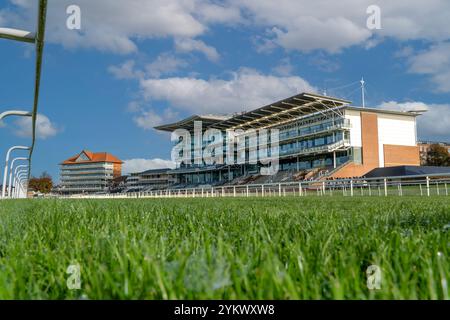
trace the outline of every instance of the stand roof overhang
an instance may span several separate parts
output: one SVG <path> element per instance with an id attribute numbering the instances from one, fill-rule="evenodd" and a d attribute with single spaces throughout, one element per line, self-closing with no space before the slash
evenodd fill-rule
<path id="1" fill-rule="evenodd" d="M 210 128 L 216 128 L 222 130 L 233 130 L 240 129 L 244 130 L 270 127 L 291 121 L 292 119 L 316 113 L 322 113 L 330 111 L 335 112 L 341 108 L 349 105 L 352 101 L 309 93 L 302 93 L 250 111 L 228 116 L 214 116 L 210 115 L 206 116 L 195 115 L 180 121 L 173 123 L 155 127 L 154 129 L 171 132 L 179 128 L 193 131 L 195 121 L 203 121 L 202 125 L 203 129 Z"/>

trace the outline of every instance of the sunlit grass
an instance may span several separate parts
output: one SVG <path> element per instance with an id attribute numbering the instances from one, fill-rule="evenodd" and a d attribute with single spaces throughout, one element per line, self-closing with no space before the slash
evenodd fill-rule
<path id="1" fill-rule="evenodd" d="M 450 197 L 438 197 L 346 198 L 342 197 L 202 199 L 54 200 L 0 201 L 0 299 L 295 299 L 448 299 L 450 228 Z M 366 287 L 366 268 L 374 263 L 382 269 L 381 290 L 372 291 Z M 79 262 L 81 269 L 81 290 L 69 290 L 66 285 L 68 265 Z"/>

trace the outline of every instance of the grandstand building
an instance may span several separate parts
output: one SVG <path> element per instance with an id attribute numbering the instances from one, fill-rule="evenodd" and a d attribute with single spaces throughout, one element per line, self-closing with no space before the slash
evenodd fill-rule
<path id="1" fill-rule="evenodd" d="M 59 191 L 63 194 L 72 194 L 89 193 L 106 192 L 113 179 L 121 176 L 121 167 L 123 162 L 116 157 L 106 152 L 96 153 L 84 150 L 82 152 L 60 163 L 60 186 Z"/>
<path id="2" fill-rule="evenodd" d="M 405 165 L 420 165 L 419 149 L 417 145 L 416 118 L 420 113 L 356 107 L 349 101 L 331 97 L 308 93 L 302 93 L 247 112 L 228 116 L 196 115 L 177 122 L 156 127 L 157 130 L 172 132 L 178 129 L 186 129 L 192 136 L 194 142 L 195 122 L 202 121 L 202 131 L 213 128 L 223 131 L 223 152 L 226 159 L 227 131 L 241 129 L 245 131 L 251 129 L 278 129 L 279 151 L 278 149 L 279 172 L 270 177 L 262 177 L 259 170 L 262 164 L 248 161 L 238 164 L 194 162 L 196 144 L 192 143 L 191 160 L 177 164 L 176 169 L 170 171 L 175 177 L 176 184 L 180 186 L 260 183 L 293 180 L 314 179 L 325 177 L 330 178 L 359 177 L 375 168 Z M 247 139 L 245 143 L 246 160 L 256 147 Z M 213 141 L 203 137 L 202 150 Z M 240 150 L 236 148 L 235 157 Z"/>
<path id="3" fill-rule="evenodd" d="M 138 192 L 165 189 L 170 185 L 171 181 L 169 173 L 170 168 L 164 169 L 153 169 L 142 172 L 131 173 L 127 179 L 126 185 L 129 192 Z"/>

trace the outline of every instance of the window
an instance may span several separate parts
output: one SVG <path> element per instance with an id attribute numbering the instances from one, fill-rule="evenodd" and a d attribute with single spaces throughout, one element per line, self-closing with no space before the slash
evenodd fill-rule
<path id="1" fill-rule="evenodd" d="M 90 160 L 88 156 L 83 152 L 83 154 L 82 152 L 76 160 L 76 162 L 84 161 L 88 161 Z"/>

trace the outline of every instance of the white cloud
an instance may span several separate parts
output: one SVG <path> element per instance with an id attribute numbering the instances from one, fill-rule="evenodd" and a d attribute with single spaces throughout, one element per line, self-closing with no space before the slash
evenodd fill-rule
<path id="1" fill-rule="evenodd" d="M 414 110 L 417 111 L 428 110 L 417 118 L 418 135 L 421 140 L 434 140 L 439 139 L 447 141 L 450 140 L 450 131 L 449 127 L 450 121 L 450 104 L 428 104 L 421 102 L 409 102 L 401 103 L 394 101 L 384 102 L 377 107 L 390 110 L 410 111 Z"/>
<path id="2" fill-rule="evenodd" d="M 81 31 L 76 31 L 66 29 L 66 8 L 74 2 L 71 0 L 49 1 L 48 9 L 47 30 L 47 39 L 52 42 L 59 43 L 68 48 L 91 48 L 118 53 L 125 54 L 137 51 L 137 46 L 135 40 L 168 37 L 194 37 L 202 35 L 208 28 L 208 23 L 221 23 L 238 19 L 238 9 L 220 6 L 205 0 L 133 0 L 121 1 L 99 0 L 94 1 L 88 0 L 79 0 L 75 2 L 81 9 Z M 12 1 L 19 7 L 17 11 L 21 17 L 17 19 L 11 15 L 10 19 L 29 28 L 34 27 L 35 21 L 37 1 L 33 0 Z"/>
<path id="3" fill-rule="evenodd" d="M 370 46 L 378 43 L 374 38 L 390 37 L 400 41 L 415 40 L 424 40 L 436 42 L 450 39 L 450 31 L 448 19 L 450 15 L 450 2 L 443 0 L 379 0 L 375 3 L 381 8 L 381 16 L 382 30 L 370 31 L 366 26 L 368 6 L 374 4 L 374 0 L 342 0 L 338 1 L 322 0 L 225 0 L 220 2 L 213 0 L 134 0 L 120 1 L 98 0 L 79 0 L 75 3 L 80 6 L 82 11 L 82 30 L 78 32 L 68 30 L 65 23 L 67 18 L 65 11 L 68 5 L 73 4 L 72 0 L 49 1 L 48 18 L 48 39 L 68 47 L 78 47 L 93 48 L 120 53 L 129 53 L 137 50 L 136 40 L 166 37 L 185 38 L 196 38 L 206 33 L 213 24 L 226 24 L 235 28 L 256 27 L 271 31 L 271 37 L 262 42 L 269 46 L 275 44 L 288 49 L 303 51 L 321 49 L 334 53 L 354 45 Z M 31 0 L 10 1 L 15 3 L 20 9 L 8 14 L 0 14 L 0 19 L 14 20 L 19 22 L 28 21 L 27 27 L 34 27 L 37 0 Z"/>
<path id="4" fill-rule="evenodd" d="M 317 90 L 303 79 L 297 76 L 280 77 L 272 75 L 266 75 L 251 69 L 243 68 L 233 73 L 231 78 L 226 80 L 213 78 L 208 80 L 185 77 L 176 77 L 160 79 L 149 79 L 141 80 L 141 89 L 146 100 L 165 100 L 169 102 L 173 108 L 188 111 L 192 113 L 226 113 L 242 111 L 261 106 L 285 97 L 306 91 L 313 92 Z"/>
<path id="5" fill-rule="evenodd" d="M 214 62 L 219 60 L 220 56 L 216 49 L 213 47 L 206 45 L 203 41 L 186 38 L 181 39 L 175 39 L 175 47 L 177 51 L 182 52 L 192 52 L 197 51 L 203 53 L 207 59 Z"/>
<path id="6" fill-rule="evenodd" d="M 132 173 L 141 172 L 152 169 L 175 168 L 175 163 L 170 160 L 166 160 L 158 158 L 152 159 L 145 159 L 140 158 L 134 159 L 124 160 L 124 165 L 123 163 L 122 170 L 123 174 L 127 174 Z"/>
<path id="7" fill-rule="evenodd" d="M 279 65 L 278 65 L 272 69 L 275 74 L 282 76 L 287 76 L 291 75 L 294 68 L 292 64 L 291 63 L 289 58 L 285 58 L 281 60 Z"/>
<path id="8" fill-rule="evenodd" d="M 178 113 L 170 108 L 167 108 L 160 113 L 155 112 L 155 109 L 141 101 L 131 101 L 127 107 L 127 111 L 133 113 L 133 120 L 138 127 L 145 130 L 152 130 L 156 126 L 162 124 L 166 122 L 174 121 L 178 115 Z"/>
<path id="9" fill-rule="evenodd" d="M 379 0 L 375 3 L 381 8 L 381 14 L 382 30 L 369 31 L 365 24 L 369 15 L 365 12 L 368 6 L 374 4 L 374 0 L 342 0 L 338 1 L 320 0 L 313 1 L 307 0 L 229 0 L 236 6 L 240 7 L 252 24 L 261 26 L 272 31 L 271 42 L 288 49 L 303 51 L 310 51 L 316 49 L 321 49 L 334 53 L 351 46 L 356 45 L 371 46 L 377 43 L 373 37 L 390 37 L 401 41 L 423 39 L 430 41 L 440 41 L 450 38 L 450 30 L 448 20 L 450 13 L 450 2 L 438 0 L 425 1 L 419 0 Z M 267 42 L 262 41 L 267 48 Z"/>
<path id="10" fill-rule="evenodd" d="M 127 60 L 129 61 L 126 61 L 122 64 L 118 66 L 112 66 L 108 67 L 108 71 L 117 79 L 132 79 L 139 78 L 143 76 L 143 72 L 135 70 L 135 61 L 131 60 Z"/>
<path id="11" fill-rule="evenodd" d="M 56 135 L 60 130 L 55 124 L 51 122 L 49 118 L 42 114 L 38 114 L 36 121 L 36 138 L 44 140 L 48 138 Z M 27 117 L 21 117 L 14 122 L 15 126 L 14 131 L 15 134 L 20 137 L 32 137 L 32 125 L 31 118 Z"/>
<path id="12" fill-rule="evenodd" d="M 422 74 L 431 76 L 431 80 L 434 85 L 437 92 L 450 92 L 450 43 L 438 43 L 440 44 L 433 45 L 427 50 L 414 55 L 409 58 L 410 67 L 409 70 L 411 73 Z"/>
<path id="13" fill-rule="evenodd" d="M 181 68 L 185 68 L 188 64 L 187 62 L 168 53 L 163 53 L 157 57 L 154 61 L 146 66 L 146 70 L 149 76 L 153 78 L 157 78 L 162 75 L 171 74 L 177 72 Z"/>
<path id="14" fill-rule="evenodd" d="M 150 130 L 154 127 L 163 123 L 163 116 L 159 115 L 152 110 L 142 110 L 139 115 L 133 117 L 133 121 L 135 122 L 137 126 L 145 130 Z"/>

